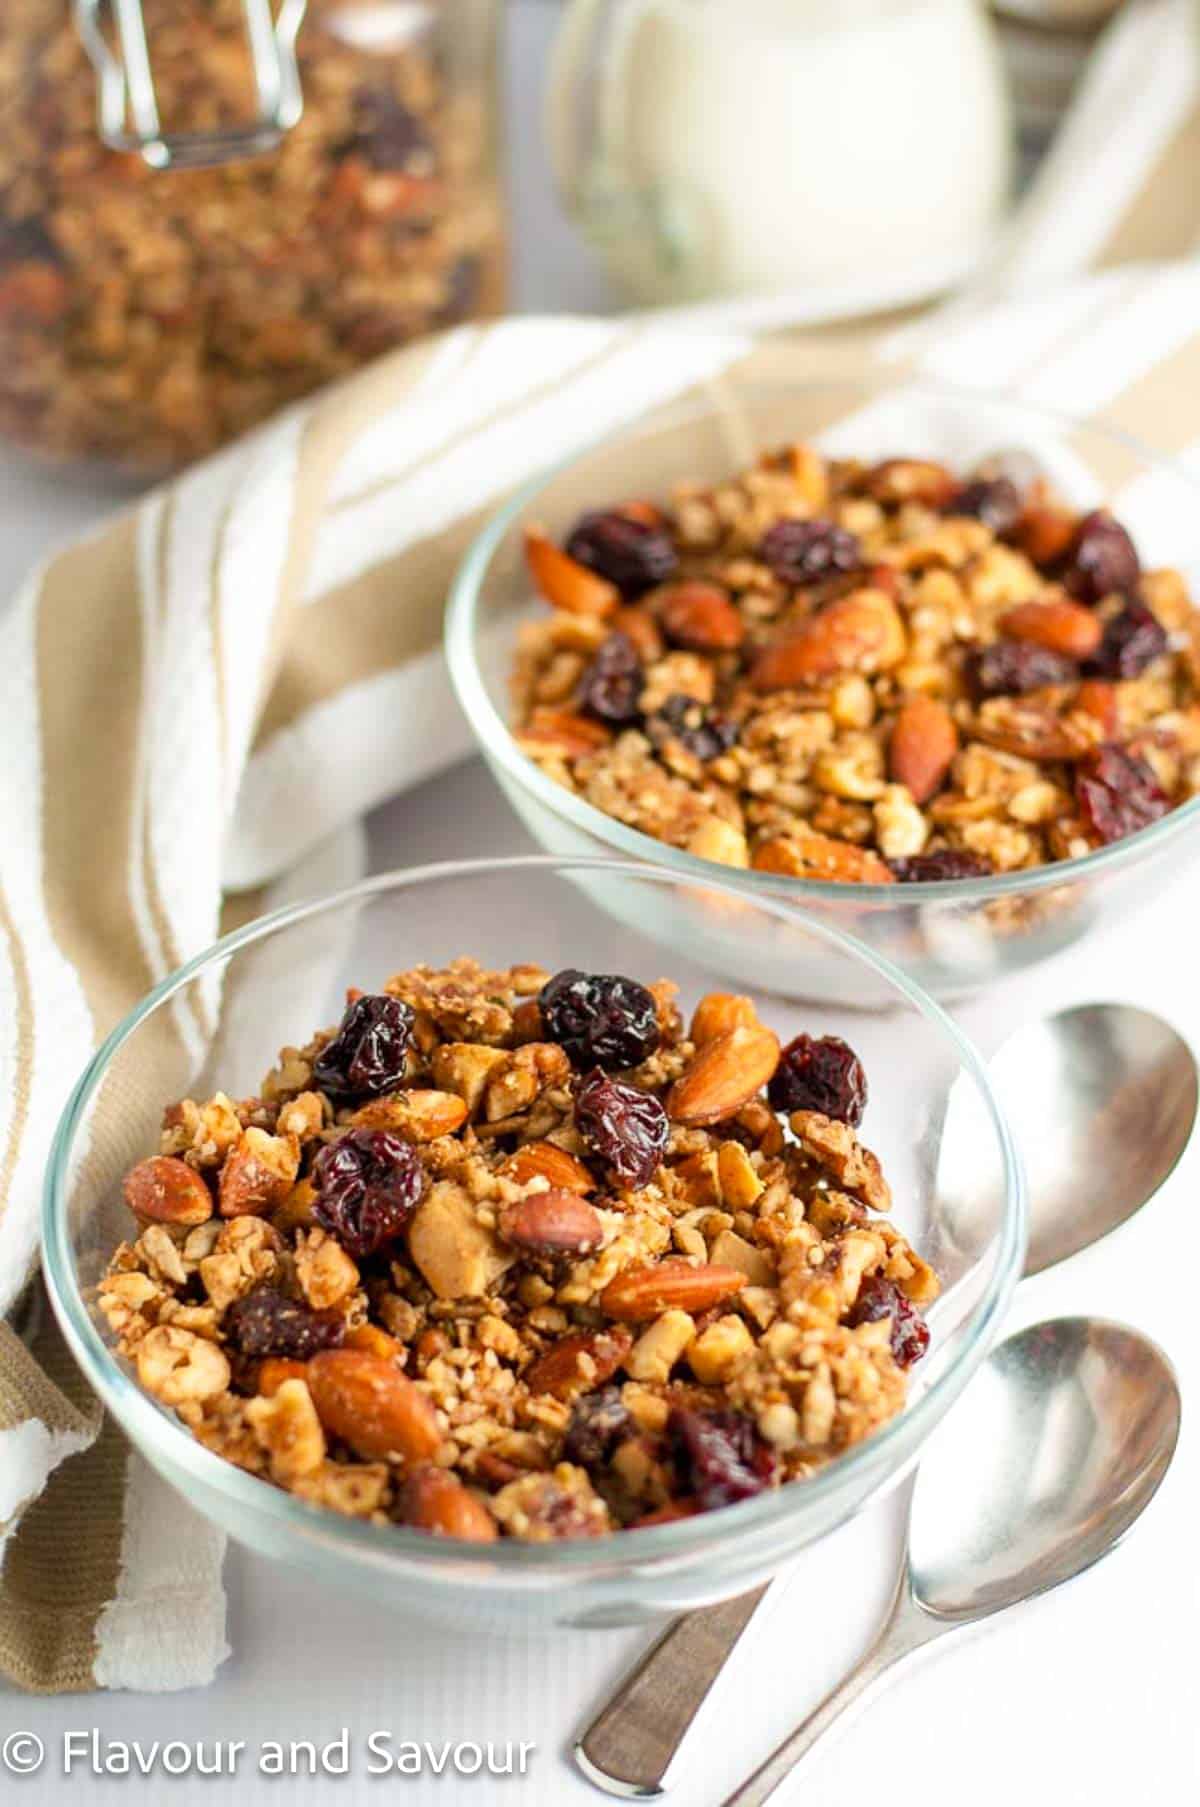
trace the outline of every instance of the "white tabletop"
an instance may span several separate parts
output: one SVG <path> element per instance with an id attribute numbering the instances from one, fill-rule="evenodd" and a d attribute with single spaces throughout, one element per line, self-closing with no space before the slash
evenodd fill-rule
<path id="1" fill-rule="evenodd" d="M 242 1807 L 275 1801 L 363 1803 L 385 1799 L 366 1743 L 485 1741 L 535 1744 L 525 1776 L 504 1782 L 446 1774 L 391 1778 L 413 1807 L 469 1807 L 510 1800 L 532 1807 L 583 1807 L 600 1799 L 563 1756 L 572 1734 L 647 1641 L 644 1631 L 571 1634 L 535 1641 L 477 1639 L 420 1628 L 233 1548 L 227 1562 L 232 1656 L 209 1689 L 171 1696 L 104 1695 L 30 1700 L 0 1692 L 0 1738 L 26 1729 L 44 1740 L 48 1760 L 39 1774 L 0 1784 L 0 1798 L 51 1807 L 74 1798 L 192 1807 L 234 1794 L 194 1778 L 97 1776 L 87 1761 L 63 1778 L 63 1738 L 69 1731 L 111 1740 L 245 1740 L 234 1786 Z M 1113 1560 L 1086 1578 L 896 1683 L 844 1737 L 818 1756 L 792 1797 L 825 1806 L 1010 1807 L 1014 1800 L 1077 1807 L 1113 1807 L 1151 1791 L 1165 1807 L 1190 1807 L 1200 1796 L 1196 1629 L 1200 1616 L 1200 1568 L 1196 1556 L 1197 1441 L 1187 1425 L 1176 1464 L 1143 1524 Z M 802 1559 L 765 1623 L 751 1628 L 734 1671 L 711 1701 L 677 1785 L 682 1807 L 713 1807 L 857 1657 L 882 1609 L 899 1546 L 899 1501 L 876 1507 Z M 1094 1311 L 1133 1322 L 1163 1343 L 1188 1387 L 1200 1380 L 1200 1272 L 1192 1245 L 1198 1159 L 1194 1150 L 1153 1209 L 1114 1241 L 1023 1289 L 1013 1323 L 1057 1312 Z M 985 1047 L 1028 1014 L 1068 999 L 1125 996 L 1160 1009 L 1200 1042 L 1191 902 L 1183 893 L 1157 899 L 1119 936 L 1042 969 L 1037 977 L 959 1012 Z M 511 6 L 514 186 L 522 256 L 515 277 L 523 307 L 595 309 L 608 305 L 604 287 L 566 231 L 531 151 L 537 124 L 535 85 L 551 8 L 537 0 Z M 473 853 L 523 851 L 531 844 L 477 760 L 380 809 L 370 823 L 371 864 L 375 869 Z M 89 479 L 51 477 L 9 457 L 0 462 L 0 594 L 8 594 L 38 554 L 112 508 L 119 494 Z M 348 1733 L 349 1773 L 281 1784 L 259 1774 L 256 1757 L 266 1739 L 332 1741 Z"/>

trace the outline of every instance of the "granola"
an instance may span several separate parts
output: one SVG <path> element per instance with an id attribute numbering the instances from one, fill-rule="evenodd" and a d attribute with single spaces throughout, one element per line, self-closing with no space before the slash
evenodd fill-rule
<path id="1" fill-rule="evenodd" d="M 553 613 L 522 624 L 514 667 L 515 734 L 522 751 L 554 780 L 617 821 L 707 860 L 800 878 L 890 884 L 1015 872 L 1076 858 L 1137 831 L 1200 792 L 1200 617 L 1179 571 L 1143 569 L 1130 534 L 1106 511 L 1072 512 L 1040 477 L 1021 486 L 998 465 L 964 480 L 937 463 L 899 458 L 868 466 L 791 445 L 712 489 L 681 482 L 664 505 L 642 499 L 583 515 L 560 547 L 535 526 L 525 532 L 530 576 Z"/>
<path id="2" fill-rule="evenodd" d="M 127 1174 L 123 1191 L 137 1227 L 115 1251 L 97 1291 L 98 1310 L 141 1384 L 209 1448 L 254 1475 L 336 1512 L 470 1540 L 587 1538 L 707 1511 L 812 1474 L 902 1410 L 909 1370 L 930 1341 L 922 1309 L 939 1291 L 936 1275 L 885 1216 L 891 1197 L 878 1160 L 858 1139 L 868 1089 L 860 1061 L 838 1037 L 798 1035 L 784 1048 L 747 999 L 717 992 L 700 999 L 686 1026 L 673 984 L 520 965 L 493 972 L 464 957 L 446 969 L 399 972 L 376 994 L 351 993 L 341 1025 L 283 1053 L 253 1099 L 184 1100 L 165 1111 L 160 1146 Z"/>
<path id="3" fill-rule="evenodd" d="M 0 39 L 0 431 L 55 456 L 92 455 L 150 469 L 186 461 L 237 435 L 290 401 L 423 331 L 498 308 L 502 249 L 487 75 L 467 62 L 478 53 L 477 24 L 463 17 L 399 37 L 383 7 L 366 6 L 357 26 L 327 0 L 310 5 L 298 46 L 305 112 L 275 152 L 209 168 L 151 169 L 139 156 L 107 150 L 97 134 L 95 77 L 68 7 L 55 0 L 5 0 Z M 145 0 L 144 13 L 160 111 L 165 131 L 207 131 L 244 123 L 256 110 L 244 15 L 239 0 Z"/>

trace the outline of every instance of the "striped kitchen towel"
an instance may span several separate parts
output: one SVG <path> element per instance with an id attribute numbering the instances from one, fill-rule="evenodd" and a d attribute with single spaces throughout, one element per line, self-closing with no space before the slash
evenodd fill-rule
<path id="1" fill-rule="evenodd" d="M 1190 0 L 1145 0 L 1123 12 L 1001 263 L 986 272 L 983 295 L 906 327 L 819 334 L 759 346 L 648 321 L 523 320 L 457 331 L 389 358 L 153 493 L 96 537 L 53 558 L 0 617 L 0 1314 L 0 1468 L 0 1673 L 27 1689 L 177 1688 L 208 1680 L 225 1652 L 220 1536 L 177 1503 L 162 1511 L 161 1484 L 124 1444 L 83 1387 L 34 1286 L 43 1162 L 67 1084 L 111 1026 L 149 987 L 237 916 L 342 882 L 362 858 L 356 823 L 375 802 L 465 754 L 471 739 L 450 698 L 438 649 L 447 578 L 480 522 L 514 483 L 592 438 L 735 367 L 813 376 L 867 366 L 912 369 L 1106 419 L 1200 467 L 1200 263 L 1186 260 L 1200 230 L 1194 175 L 1200 131 Z M 161 1096 L 185 1089 L 199 1051 L 183 1024 L 154 1081 Z M 1129 251 L 1177 261 L 1129 264 L 1081 278 L 1084 264 Z"/>

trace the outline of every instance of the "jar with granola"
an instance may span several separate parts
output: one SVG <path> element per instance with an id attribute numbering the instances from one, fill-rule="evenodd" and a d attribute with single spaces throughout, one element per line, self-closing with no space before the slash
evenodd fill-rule
<path id="1" fill-rule="evenodd" d="M 87 456 L 147 471 L 180 465 L 238 434 L 298 397 L 423 332 L 500 309 L 504 237 L 497 171 L 495 77 L 498 0 L 307 0 L 76 0 L 7 0 L 0 12 L 0 433 L 56 458 Z"/>

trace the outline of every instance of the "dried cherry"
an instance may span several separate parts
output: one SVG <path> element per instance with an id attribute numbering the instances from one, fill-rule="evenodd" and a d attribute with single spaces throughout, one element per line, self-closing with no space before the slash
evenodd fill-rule
<path id="1" fill-rule="evenodd" d="M 565 969 L 546 983 L 538 999 L 545 1036 L 562 1046 L 575 1067 L 601 1066 L 622 1069 L 635 1066 L 656 1051 L 662 1037 L 653 993 L 637 981 L 620 975 L 588 974 L 575 969 Z"/>
<path id="2" fill-rule="evenodd" d="M 575 1094 L 575 1124 L 589 1146 L 609 1167 L 618 1180 L 634 1188 L 648 1184 L 658 1169 L 669 1140 L 669 1123 L 663 1106 L 657 1097 L 610 1078 L 599 1066 L 578 1081 Z"/>
<path id="3" fill-rule="evenodd" d="M 857 1128 L 863 1119 L 868 1097 L 867 1079 L 860 1059 L 844 1040 L 835 1036 L 814 1038 L 802 1032 L 785 1047 L 768 1086 L 768 1099 L 776 1111 L 814 1111 Z"/>
<path id="4" fill-rule="evenodd" d="M 403 1001 L 385 994 L 366 994 L 355 999 L 348 1007 L 337 1032 L 313 1062 L 313 1077 L 318 1088 L 339 1100 L 378 1096 L 397 1088 L 404 1076 L 415 1013 Z"/>
<path id="5" fill-rule="evenodd" d="M 426 1185 L 427 1176 L 413 1147 L 388 1131 L 357 1129 L 320 1149 L 311 1174 L 316 1197 L 313 1219 L 357 1258 L 364 1258 L 400 1235 L 419 1204 Z"/>

